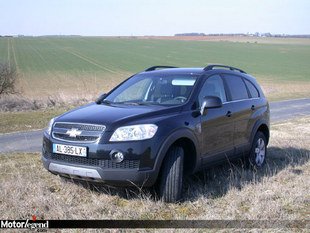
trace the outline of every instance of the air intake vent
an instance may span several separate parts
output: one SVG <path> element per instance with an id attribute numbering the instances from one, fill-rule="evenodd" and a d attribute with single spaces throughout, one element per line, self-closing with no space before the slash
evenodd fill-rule
<path id="1" fill-rule="evenodd" d="M 55 160 L 56 161 L 67 162 L 73 164 L 78 164 L 92 166 L 96 166 L 101 167 L 104 169 L 110 169 L 108 168 L 115 169 L 138 169 L 140 164 L 139 160 L 125 160 L 119 163 L 117 163 L 111 160 L 106 160 L 90 158 L 81 157 L 57 154 L 51 154 L 47 153 L 43 155 L 49 159 Z"/>

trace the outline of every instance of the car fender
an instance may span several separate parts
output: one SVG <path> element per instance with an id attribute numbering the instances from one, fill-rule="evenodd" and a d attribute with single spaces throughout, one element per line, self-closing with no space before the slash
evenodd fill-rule
<path id="1" fill-rule="evenodd" d="M 259 119 L 254 125 L 252 130 L 249 143 L 251 144 L 249 145 L 251 145 L 254 139 L 256 133 L 258 129 L 261 125 L 266 125 L 268 127 L 268 131 L 270 127 L 269 128 L 269 124 L 267 120 L 263 119 Z"/>
<path id="2" fill-rule="evenodd" d="M 181 138 L 185 138 L 189 139 L 193 142 L 196 149 L 197 156 L 196 154 L 195 158 L 196 158 L 194 170 L 197 170 L 200 164 L 200 150 L 198 140 L 194 132 L 187 128 L 183 128 L 177 130 L 172 133 L 165 139 L 160 148 L 158 151 L 154 166 L 155 175 L 156 179 L 157 179 L 163 160 L 169 149 L 177 140 Z"/>

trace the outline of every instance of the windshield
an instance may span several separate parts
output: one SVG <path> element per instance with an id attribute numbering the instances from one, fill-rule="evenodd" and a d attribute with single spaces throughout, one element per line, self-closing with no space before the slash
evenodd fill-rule
<path id="1" fill-rule="evenodd" d="M 181 104 L 186 102 L 190 95 L 198 75 L 186 74 L 167 74 L 163 75 L 145 74 L 138 74 L 128 80 L 116 89 L 105 98 L 104 102 L 142 105 L 143 104 L 175 105 Z"/>

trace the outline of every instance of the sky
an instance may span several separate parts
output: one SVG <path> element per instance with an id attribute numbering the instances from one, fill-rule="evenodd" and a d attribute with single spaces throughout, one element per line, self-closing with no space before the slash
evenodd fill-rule
<path id="1" fill-rule="evenodd" d="M 199 32 L 208 34 L 213 33 L 244 33 L 267 32 L 274 34 L 310 34 L 310 0 L 0 0 L 0 35 L 68 35 L 113 36 L 173 35 L 179 33 Z"/>

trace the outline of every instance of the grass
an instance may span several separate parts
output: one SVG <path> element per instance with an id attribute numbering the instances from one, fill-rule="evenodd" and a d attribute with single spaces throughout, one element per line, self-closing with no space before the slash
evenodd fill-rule
<path id="1" fill-rule="evenodd" d="M 186 178 L 184 190 L 185 200 L 178 204 L 168 204 L 153 199 L 148 191 L 143 189 L 115 189 L 110 187 L 94 186 L 87 184 L 83 185 L 64 181 L 60 178 L 47 172 L 40 163 L 40 154 L 4 154 L 0 156 L 0 204 L 1 208 L 0 219 L 20 219 L 31 218 L 31 214 L 36 214 L 38 219 L 218 219 L 242 219 L 309 220 L 309 203 L 310 147 L 309 143 L 310 135 L 310 118 L 306 117 L 290 122 L 283 122 L 272 125 L 271 138 L 267 163 L 265 169 L 258 171 L 254 171 L 243 168 L 242 163 L 232 163 L 206 170 Z"/>
<path id="2" fill-rule="evenodd" d="M 267 96 L 271 99 L 285 99 L 297 97 L 310 97 L 310 71 L 308 67 L 310 59 L 310 39 L 257 39 L 255 44 L 252 38 L 245 38 L 249 41 L 242 40 L 218 39 L 218 41 L 173 40 L 167 38 L 161 39 L 106 38 L 102 37 L 25 37 L 23 38 L 0 38 L 0 60 L 9 61 L 17 66 L 21 80 L 20 85 L 25 96 L 33 98 L 46 98 L 50 96 L 73 96 L 77 98 L 88 94 L 95 95 L 109 90 L 115 85 L 132 74 L 154 65 L 171 65 L 183 67 L 200 67 L 210 63 L 221 63 L 239 67 L 256 76 L 259 82 L 263 83 L 264 88 L 271 91 L 267 92 Z M 303 87 L 300 91 L 299 87 Z"/>
<path id="3" fill-rule="evenodd" d="M 57 108 L 55 109 L 44 110 L 38 111 L 33 111 L 11 112 L 0 112 L 0 134 L 3 133 L 13 132 L 18 131 L 27 131 L 37 129 L 41 129 L 47 126 L 48 123 L 50 119 L 64 112 L 66 110 L 61 108 Z"/>

